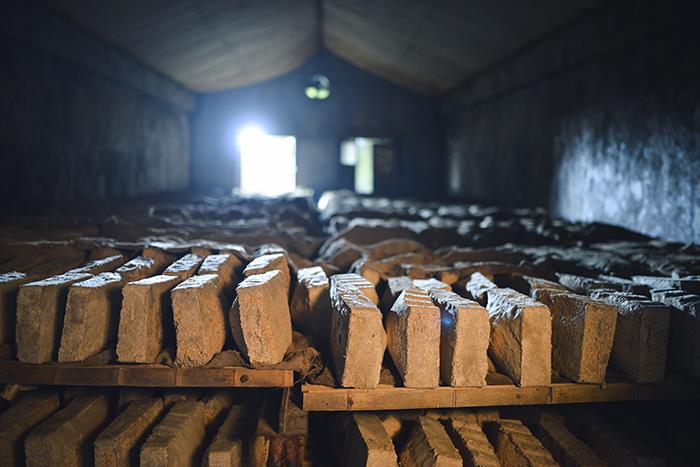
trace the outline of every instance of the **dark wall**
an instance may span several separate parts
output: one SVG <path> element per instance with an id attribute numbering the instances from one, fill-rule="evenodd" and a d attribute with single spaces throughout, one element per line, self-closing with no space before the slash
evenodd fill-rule
<path id="1" fill-rule="evenodd" d="M 55 206 L 100 200 L 128 198 L 146 194 L 187 189 L 189 182 L 189 136 L 188 113 L 193 107 L 193 97 L 177 85 L 32 2 L 13 2 L 4 6 L 0 27 L 0 152 L 0 192 L 2 211 L 29 212 Z"/>
<path id="2" fill-rule="evenodd" d="M 675 1 L 665 2 L 616 1 L 603 6 L 459 88 L 443 99 L 442 108 L 446 124 L 449 165 L 454 171 L 450 180 L 453 192 L 463 197 L 517 205 L 550 205 L 554 214 L 573 219 L 607 221 L 667 239 L 700 243 L 700 13 L 695 3 Z"/>
<path id="3" fill-rule="evenodd" d="M 193 159 L 192 170 L 194 187 L 201 190 L 230 189 L 238 184 L 239 156 L 235 140 L 237 131 L 244 125 L 254 123 L 260 125 L 269 133 L 297 136 L 297 184 L 313 188 L 318 194 L 325 189 L 353 188 L 353 171 L 339 164 L 339 144 L 346 136 L 393 137 L 398 147 L 397 162 L 393 176 L 400 182 L 393 195 L 415 195 L 421 197 L 439 197 L 444 190 L 443 140 L 437 101 L 389 83 L 325 52 L 321 52 L 300 68 L 282 77 L 262 83 L 229 91 L 201 95 L 193 119 Z M 304 96 L 304 88 L 308 79 L 317 72 L 326 75 L 331 81 L 331 97 L 324 101 L 311 101 Z"/>

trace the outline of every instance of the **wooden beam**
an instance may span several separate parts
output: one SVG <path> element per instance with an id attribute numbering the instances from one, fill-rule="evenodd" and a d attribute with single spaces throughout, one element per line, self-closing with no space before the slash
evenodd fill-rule
<path id="1" fill-rule="evenodd" d="M 697 383 L 691 383 L 686 380 L 675 380 L 657 385 L 640 385 L 632 383 L 588 384 L 566 383 L 557 383 L 546 386 L 520 387 L 512 385 L 495 385 L 482 387 L 464 388 L 441 387 L 433 389 L 415 389 L 380 385 L 375 389 L 348 389 L 306 384 L 302 386 L 303 409 L 307 411 L 343 411 L 390 410 L 471 407 L 556 404 L 621 401 L 650 400 L 700 399 L 700 388 Z"/>
<path id="2" fill-rule="evenodd" d="M 11 384 L 38 385 L 124 386 L 135 387 L 205 387 L 218 388 L 291 387 L 293 383 L 293 372 L 289 370 L 257 370 L 239 367 L 223 368 L 173 368 L 161 365 L 93 365 L 89 366 L 58 364 L 36 365 L 2 362 L 0 366 L 0 383 Z"/>

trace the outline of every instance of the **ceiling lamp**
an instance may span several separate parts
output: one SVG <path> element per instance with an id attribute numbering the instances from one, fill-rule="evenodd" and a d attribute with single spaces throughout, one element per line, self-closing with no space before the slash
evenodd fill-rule
<path id="1" fill-rule="evenodd" d="M 316 74 L 310 78 L 305 88 L 305 94 L 308 99 L 315 100 L 323 100 L 327 99 L 330 95 L 330 83 L 329 79 L 325 76 L 320 74 Z"/>

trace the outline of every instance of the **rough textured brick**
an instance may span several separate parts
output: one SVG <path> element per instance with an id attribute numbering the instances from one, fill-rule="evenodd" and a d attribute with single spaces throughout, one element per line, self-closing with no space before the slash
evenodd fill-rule
<path id="1" fill-rule="evenodd" d="M 227 415 L 207 449 L 204 455 L 203 464 L 204 467 L 236 467 L 244 465 L 243 450 L 243 444 L 245 440 L 245 429 L 249 417 L 245 406 L 238 405 L 230 408 Z"/>
<path id="2" fill-rule="evenodd" d="M 399 456 L 401 467 L 407 467 L 411 466 L 422 467 L 438 466 L 443 467 L 461 467 L 463 464 L 460 456 L 442 425 L 438 421 L 425 417 L 418 417 L 406 443 Z"/>
<path id="3" fill-rule="evenodd" d="M 171 316 L 171 307 L 170 290 L 180 282 L 179 277 L 160 275 L 126 284 L 122 291 L 123 297 L 119 324 L 117 350 L 118 360 L 122 362 L 143 363 L 152 363 L 162 349 L 167 329 L 173 325 L 169 320 Z"/>
<path id="4" fill-rule="evenodd" d="M 226 336 L 225 312 L 216 274 L 192 276 L 174 288 L 171 292 L 173 315 L 176 337 L 176 357 L 175 364 L 179 366 L 203 366 L 218 352 L 223 348 Z"/>
<path id="5" fill-rule="evenodd" d="M 339 284 L 350 287 L 354 287 L 360 291 L 376 305 L 379 305 L 379 298 L 376 290 L 374 284 L 361 276 L 351 273 L 346 274 L 337 274 L 333 276 L 334 280 Z"/>
<path id="6" fill-rule="evenodd" d="M 438 280 L 434 278 L 430 278 L 426 279 L 414 279 L 411 284 L 418 289 L 422 290 L 426 292 L 430 292 L 438 290 L 445 291 L 453 291 L 450 285 L 442 281 Z"/>
<path id="7" fill-rule="evenodd" d="M 522 422 L 515 420 L 499 420 L 493 423 L 495 431 L 494 436 L 494 444 L 495 450 L 502 464 L 509 466 L 556 466 L 558 465 L 552 457 L 550 453 Z"/>
<path id="8" fill-rule="evenodd" d="M 199 461 L 196 456 L 204 441 L 205 433 L 203 410 L 202 403 L 194 401 L 181 401 L 174 404 L 167 414 L 153 430 L 141 448 L 140 455 L 140 465 L 144 467 L 167 466 L 182 466 L 197 465 Z"/>
<path id="9" fill-rule="evenodd" d="M 156 260 L 150 257 L 140 256 L 129 261 L 114 271 L 119 274 L 128 281 L 136 281 L 157 273 L 161 266 Z"/>
<path id="10" fill-rule="evenodd" d="M 108 419 L 108 404 L 105 395 L 97 396 L 79 396 L 73 399 L 67 407 L 54 414 L 32 431 L 26 439 L 25 444 L 26 463 L 27 467 L 52 466 L 60 466 L 65 467 L 91 465 L 93 458 L 92 443 Z"/>
<path id="11" fill-rule="evenodd" d="M 330 345 L 337 381 L 341 387 L 372 388 L 378 386 L 381 369 L 381 365 L 386 347 L 386 334 L 383 326 L 381 313 L 374 303 L 358 289 L 331 276 L 331 299 L 333 311 Z"/>
<path id="12" fill-rule="evenodd" d="M 427 293 L 415 288 L 405 289 L 385 316 L 385 327 L 387 335 L 387 348 L 401 377 L 405 387 L 422 388 L 428 388 L 437 387 L 439 383 L 440 367 L 440 310 L 435 306 Z"/>
<path id="13" fill-rule="evenodd" d="M 100 273 L 112 271 L 122 266 L 127 260 L 120 254 L 93 260 L 80 267 L 73 269 L 68 272 L 87 273 L 95 275 Z"/>
<path id="14" fill-rule="evenodd" d="M 680 289 L 691 293 L 700 294 L 700 276 L 689 276 L 676 278 L 659 276 L 638 276 L 640 275 L 630 278 L 635 282 L 646 285 L 651 289 Z"/>
<path id="15" fill-rule="evenodd" d="M 11 343 L 15 343 L 15 331 L 17 308 L 17 297 L 20 286 L 30 281 L 31 277 L 24 273 L 18 272 L 8 272 L 0 275 L 0 345 Z"/>
<path id="16" fill-rule="evenodd" d="M 476 302 L 463 298 L 452 291 L 434 290 L 430 294 L 433 303 L 439 307 L 441 315 L 440 348 L 440 377 L 443 383 L 452 386 L 482 386 L 486 384 L 486 375 L 488 371 L 488 358 L 487 353 L 490 337 L 490 325 L 488 311 Z"/>
<path id="17" fill-rule="evenodd" d="M 557 292 L 544 296 L 541 301 L 549 307 L 552 317 L 552 364 L 558 373 L 577 382 L 586 383 L 600 383 L 604 382 L 613 342 L 617 318 L 617 310 L 614 306 L 579 295 Z"/>
<path id="18" fill-rule="evenodd" d="M 10 467 L 24 465 L 24 439 L 30 431 L 56 411 L 60 406 L 58 393 L 38 392 L 29 392 L 0 415 L 0 457 L 2 464 Z"/>
<path id="19" fill-rule="evenodd" d="M 138 465 L 139 448 L 163 411 L 164 407 L 162 399 L 158 398 L 149 398 L 131 402 L 99 435 L 94 444 L 95 467 L 106 467 Z"/>
<path id="20" fill-rule="evenodd" d="M 45 363 L 56 359 L 62 330 L 66 301 L 69 287 L 73 284 L 92 277 L 89 273 L 67 273 L 39 281 L 25 284 L 21 286 L 18 294 L 16 334 L 17 346 L 17 356 L 20 361 L 30 363 Z"/>
<path id="21" fill-rule="evenodd" d="M 498 367 L 508 375 L 519 386 L 549 385 L 551 381 L 551 318 L 549 309 L 541 303 L 511 289 L 494 289 L 488 291 L 488 309 L 491 326 L 491 336 L 489 353 Z"/>
<path id="22" fill-rule="evenodd" d="M 447 428 L 451 438 L 455 446 L 459 451 L 465 466 L 482 467 L 497 467 L 501 465 L 499 460 L 481 427 L 476 421 L 472 421 L 453 423 L 451 419 Z"/>
<path id="23" fill-rule="evenodd" d="M 670 289 L 658 290 L 652 290 L 652 299 L 670 307 L 669 356 L 669 363 L 675 370 L 692 378 L 700 379 L 700 296 L 682 291 Z"/>
<path id="24" fill-rule="evenodd" d="M 297 281 L 290 306 L 291 317 L 294 326 L 304 333 L 312 335 L 319 344 L 326 345 L 330 334 L 331 308 L 330 310 L 329 280 L 322 268 L 318 266 L 299 269 L 297 273 Z"/>
<path id="25" fill-rule="evenodd" d="M 207 256 L 204 260 L 198 271 L 198 275 L 213 274 L 217 275 L 219 283 L 219 287 L 228 303 L 231 303 L 235 294 L 235 286 L 239 280 L 238 271 L 242 269 L 242 262 L 238 257 L 232 254 L 218 254 Z"/>
<path id="26" fill-rule="evenodd" d="M 470 278 L 465 285 L 465 288 L 471 297 L 483 305 L 485 305 L 488 297 L 487 292 L 497 288 L 496 284 L 492 282 L 492 280 L 479 272 L 471 274 Z"/>
<path id="27" fill-rule="evenodd" d="M 533 427 L 533 432 L 541 442 L 550 452 L 559 464 L 566 467 L 602 466 L 606 465 L 586 444 L 571 433 L 562 421 L 550 420 L 541 420 Z"/>
<path id="28" fill-rule="evenodd" d="M 229 319 L 234 339 L 238 347 L 253 365 L 269 365 L 279 363 L 283 358 L 292 341 L 291 317 L 287 300 L 288 290 L 284 275 L 281 271 L 275 269 L 264 273 L 249 276 L 237 286 L 237 296 L 230 310 Z"/>
<path id="29" fill-rule="evenodd" d="M 343 451 L 344 465 L 351 466 L 386 467 L 397 466 L 397 456 L 391 439 L 377 416 L 371 413 L 351 414 L 345 436 L 345 445 Z"/>
<path id="30" fill-rule="evenodd" d="M 613 346 L 611 356 L 611 363 L 633 382 L 646 383 L 662 382 L 665 374 L 670 318 L 670 309 L 663 304 L 649 300 L 644 297 L 633 296 L 622 293 L 616 293 L 598 292 L 594 297 L 617 307 L 618 315 Z"/>
<path id="31" fill-rule="evenodd" d="M 62 362 L 75 362 L 82 361 L 100 352 L 116 341 L 119 313 L 121 302 L 121 288 L 124 283 L 123 277 L 116 273 L 105 272 L 84 281 L 73 284 L 69 289 L 58 356 L 58 360 Z"/>
<path id="32" fill-rule="evenodd" d="M 279 270 L 281 274 L 281 279 L 286 288 L 285 289 L 289 293 L 290 285 L 290 274 L 288 260 L 286 255 L 282 253 L 272 253 L 256 257 L 246 266 L 243 272 L 244 277 L 247 278 L 253 275 L 256 275 L 275 270 Z"/>
<path id="33" fill-rule="evenodd" d="M 181 258 L 171 264 L 163 271 L 163 275 L 169 275 L 176 276 L 183 280 L 190 278 L 195 274 L 205 258 L 191 253 L 185 255 Z"/>

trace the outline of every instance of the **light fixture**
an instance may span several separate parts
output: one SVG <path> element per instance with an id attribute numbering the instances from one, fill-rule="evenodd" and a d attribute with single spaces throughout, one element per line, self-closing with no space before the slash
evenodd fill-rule
<path id="1" fill-rule="evenodd" d="M 317 73 L 310 78 L 304 90 L 306 97 L 312 100 L 326 100 L 330 95 L 330 80 L 325 76 Z"/>

